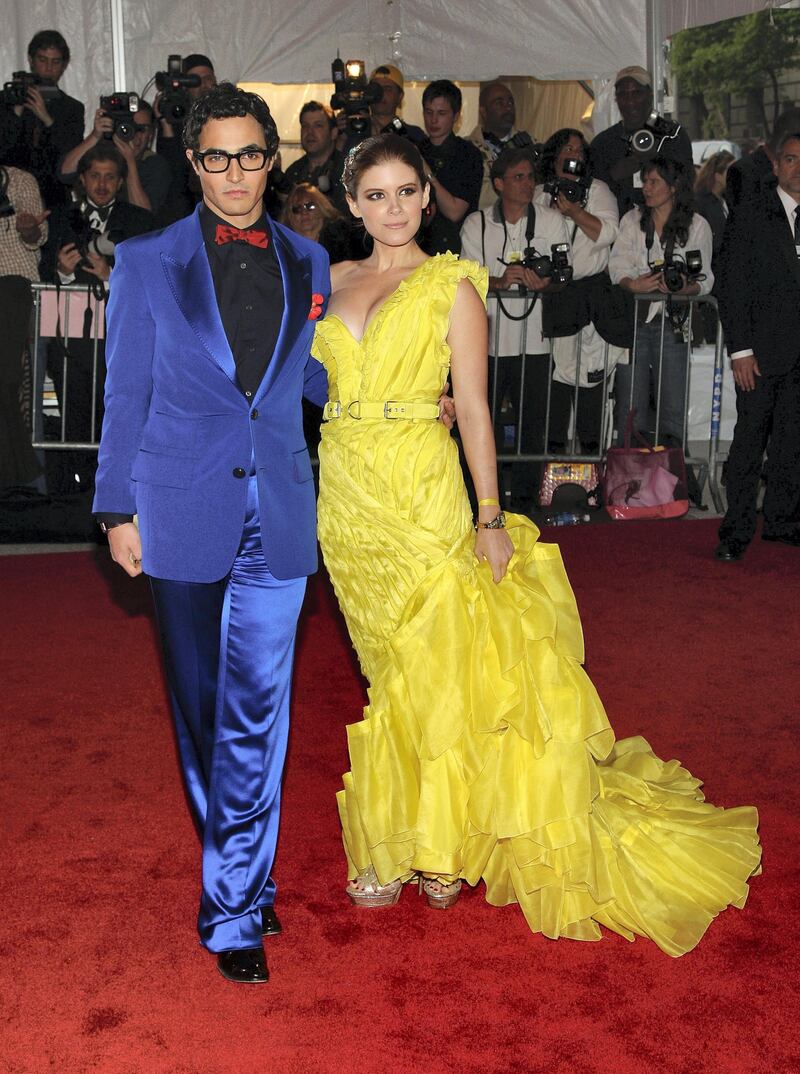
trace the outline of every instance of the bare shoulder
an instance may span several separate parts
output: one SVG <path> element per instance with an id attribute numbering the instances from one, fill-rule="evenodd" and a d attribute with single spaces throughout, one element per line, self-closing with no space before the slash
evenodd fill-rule
<path id="1" fill-rule="evenodd" d="M 345 286 L 346 286 L 351 277 L 357 272 L 360 263 L 356 261 L 344 261 L 331 265 L 330 269 L 331 287 L 332 293 Z"/>
<path id="2" fill-rule="evenodd" d="M 458 282 L 453 310 L 462 315 L 478 316 L 485 317 L 485 307 L 478 291 L 472 281 L 468 278 L 462 278 Z"/>

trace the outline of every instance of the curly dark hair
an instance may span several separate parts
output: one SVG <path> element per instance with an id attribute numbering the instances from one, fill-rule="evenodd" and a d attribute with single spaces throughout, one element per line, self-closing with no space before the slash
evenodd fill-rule
<path id="1" fill-rule="evenodd" d="M 393 133 L 387 133 L 365 139 L 349 152 L 345 160 L 342 182 L 347 192 L 354 200 L 363 174 L 371 167 L 393 161 L 399 161 L 406 164 L 414 170 L 423 188 L 426 184 L 426 169 L 422 158 L 418 150 L 408 139 Z"/>
<path id="2" fill-rule="evenodd" d="M 668 159 L 662 156 L 658 156 L 643 164 L 640 174 L 642 179 L 650 172 L 654 170 L 662 177 L 673 190 L 673 206 L 661 237 L 662 248 L 666 246 L 670 238 L 674 238 L 675 244 L 681 247 L 685 246 L 696 206 L 693 187 L 693 175 L 682 161 Z M 641 207 L 640 226 L 643 232 L 647 231 L 652 211 L 647 205 Z"/>
<path id="3" fill-rule="evenodd" d="M 581 143 L 586 172 L 587 181 L 593 174 L 593 157 L 591 149 L 584 135 L 580 130 L 572 128 L 563 128 L 558 130 L 549 137 L 542 147 L 541 154 L 537 163 L 537 177 L 540 182 L 546 182 L 555 178 L 555 168 L 557 158 L 562 148 L 573 138 L 578 138 Z"/>
<path id="4" fill-rule="evenodd" d="M 62 60 L 65 66 L 70 62 L 70 50 L 64 37 L 57 30 L 43 30 L 36 33 L 29 43 L 27 52 L 29 59 L 33 59 L 37 51 L 48 49 L 54 49 L 60 52 Z"/>
<path id="5" fill-rule="evenodd" d="M 209 120 L 243 117 L 250 115 L 255 118 L 264 131 L 266 151 L 271 158 L 276 154 L 279 144 L 277 128 L 266 102 L 256 94 L 242 90 L 229 82 L 221 82 L 217 86 L 194 100 L 183 130 L 183 143 L 188 150 L 199 150 L 201 130 Z"/>

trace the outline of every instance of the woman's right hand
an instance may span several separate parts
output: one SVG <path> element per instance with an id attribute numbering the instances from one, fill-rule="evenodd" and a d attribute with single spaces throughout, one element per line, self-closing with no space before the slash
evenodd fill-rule
<path id="1" fill-rule="evenodd" d="M 494 582 L 499 583 L 505 575 L 510 561 L 514 552 L 514 545 L 505 529 L 490 530 L 483 528 L 477 530 L 476 535 L 474 552 L 478 562 L 488 562 L 491 568 Z"/>

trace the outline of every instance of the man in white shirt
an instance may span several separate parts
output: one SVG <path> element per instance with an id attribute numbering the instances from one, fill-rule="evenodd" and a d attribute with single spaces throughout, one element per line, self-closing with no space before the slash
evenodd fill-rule
<path id="1" fill-rule="evenodd" d="M 800 247 L 800 130 L 787 134 L 778 145 L 773 168 L 778 186 L 762 187 L 760 195 L 741 203 L 730 221 L 720 255 L 716 293 L 737 393 L 737 420 L 727 466 L 727 511 L 719 530 L 718 559 L 728 562 L 740 560 L 756 530 L 758 489 L 761 476 L 764 451 L 768 451 L 766 491 L 763 504 L 763 539 L 800 547 Z"/>
<path id="2" fill-rule="evenodd" d="M 549 343 L 542 335 L 540 294 L 550 286 L 550 280 L 526 266 L 538 255 L 552 255 L 554 245 L 569 249 L 569 235 L 565 220 L 555 209 L 533 206 L 535 183 L 533 160 L 528 150 L 512 148 L 504 151 L 492 164 L 491 176 L 498 199 L 491 210 L 481 210 L 468 216 L 461 229 L 462 257 L 485 265 L 489 271 L 489 310 L 490 392 L 498 451 L 516 449 L 515 437 L 506 445 L 504 431 L 509 422 L 500 415 L 514 413 L 514 425 L 522 426 L 517 439 L 522 454 L 543 453 L 545 420 L 551 364 Z M 531 507 L 537 495 L 541 463 L 518 463 L 511 473 L 511 506 L 523 512 Z M 515 295 L 491 294 L 515 290 Z"/>

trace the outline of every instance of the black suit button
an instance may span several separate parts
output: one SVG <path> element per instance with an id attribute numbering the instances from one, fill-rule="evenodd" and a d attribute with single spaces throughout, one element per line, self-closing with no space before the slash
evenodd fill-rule
<path id="1" fill-rule="evenodd" d="M 243 478 L 246 476 L 246 472 L 244 468 L 240 467 L 235 467 L 232 472 L 234 477 L 239 478 Z"/>
<path id="2" fill-rule="evenodd" d="M 258 409 L 253 409 L 250 415 L 252 421 L 253 420 L 257 420 L 259 415 L 259 413 Z"/>

